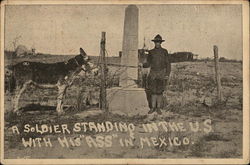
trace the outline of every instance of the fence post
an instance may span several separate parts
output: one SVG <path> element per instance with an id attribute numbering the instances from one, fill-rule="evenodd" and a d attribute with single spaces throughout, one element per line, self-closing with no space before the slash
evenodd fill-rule
<path id="1" fill-rule="evenodd" d="M 216 82 L 217 86 L 217 96 L 220 103 L 222 100 L 222 95 L 221 86 L 220 71 L 219 63 L 218 52 L 218 48 L 215 44 L 213 48 L 214 52 L 214 55 L 215 69 Z"/>
<path id="2" fill-rule="evenodd" d="M 102 32 L 100 47 L 101 47 L 100 51 L 101 59 L 101 80 L 100 97 L 100 108 L 106 112 L 108 111 L 107 105 L 106 92 L 106 68 L 105 51 L 105 47 L 106 37 L 105 39 L 106 32 Z"/>

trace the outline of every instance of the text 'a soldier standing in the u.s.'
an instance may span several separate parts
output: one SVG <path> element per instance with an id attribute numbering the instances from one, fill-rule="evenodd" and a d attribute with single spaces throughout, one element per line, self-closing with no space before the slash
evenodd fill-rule
<path id="1" fill-rule="evenodd" d="M 142 64 L 144 68 L 146 68 L 150 67 L 150 71 L 147 80 L 147 85 L 146 89 L 147 91 L 148 99 L 150 110 L 147 114 L 152 114 L 153 112 L 157 112 L 158 114 L 162 114 L 161 110 L 163 107 L 163 92 L 165 91 L 168 79 L 171 71 L 171 67 L 170 58 L 167 50 L 161 47 L 161 43 L 165 41 L 158 33 L 152 41 L 154 42 L 155 46 L 154 48 L 148 51 L 147 62 Z"/>

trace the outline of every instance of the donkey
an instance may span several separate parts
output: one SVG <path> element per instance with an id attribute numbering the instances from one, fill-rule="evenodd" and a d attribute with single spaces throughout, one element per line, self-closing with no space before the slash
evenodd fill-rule
<path id="1" fill-rule="evenodd" d="M 94 64 L 90 62 L 90 59 L 82 48 L 80 48 L 80 54 L 72 58 L 67 61 L 54 63 L 46 63 L 34 62 L 24 61 L 16 64 L 8 68 L 12 71 L 12 75 L 15 82 L 15 87 L 13 100 L 14 110 L 15 113 L 20 114 L 19 108 L 18 106 L 20 97 L 25 90 L 31 85 L 36 86 L 40 88 L 58 88 L 57 105 L 56 110 L 58 114 L 64 114 L 63 107 L 63 100 L 65 96 L 67 88 L 71 86 L 74 80 L 80 75 L 97 74 L 98 68 L 94 66 Z"/>

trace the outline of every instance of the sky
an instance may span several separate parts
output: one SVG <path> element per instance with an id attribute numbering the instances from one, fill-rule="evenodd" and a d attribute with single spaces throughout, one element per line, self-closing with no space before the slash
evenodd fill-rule
<path id="1" fill-rule="evenodd" d="M 63 55 L 74 55 L 79 54 L 79 48 L 81 47 L 90 55 L 99 55 L 101 34 L 102 30 L 106 32 L 106 48 L 109 56 L 118 56 L 118 52 L 122 49 L 122 44 L 125 9 L 127 5 L 8 5 L 5 11 L 5 50 L 13 50 L 13 42 L 16 37 L 21 36 L 17 43 L 21 45 L 25 45 L 28 49 L 35 48 L 36 52 Z M 136 5 L 139 9 L 139 48 L 143 48 L 144 38 L 147 47 L 151 50 L 154 46 L 151 40 L 155 35 L 160 34 L 166 41 L 161 45 L 170 52 L 189 51 L 199 55 L 199 58 L 213 57 L 213 45 L 217 45 L 219 49 L 219 56 L 231 59 L 242 59 L 242 5 L 181 5 L 165 4 L 163 5 Z"/>

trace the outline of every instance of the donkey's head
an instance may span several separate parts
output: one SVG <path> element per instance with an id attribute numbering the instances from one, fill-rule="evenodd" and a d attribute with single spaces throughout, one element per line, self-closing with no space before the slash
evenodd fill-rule
<path id="1" fill-rule="evenodd" d="M 74 58 L 76 62 L 80 67 L 81 65 L 82 70 L 87 73 L 90 74 L 96 74 L 94 75 L 98 74 L 98 67 L 96 66 L 91 62 L 90 63 L 90 58 L 88 56 L 82 48 L 80 48 L 80 55 L 75 56 L 75 58 Z"/>
<path id="2" fill-rule="evenodd" d="M 76 60 L 72 62 L 75 62 L 76 65 L 81 66 L 87 64 L 89 60 L 89 57 L 88 56 L 82 48 L 80 48 L 80 54 L 74 57 L 74 60 Z"/>

